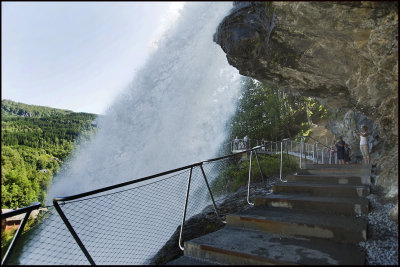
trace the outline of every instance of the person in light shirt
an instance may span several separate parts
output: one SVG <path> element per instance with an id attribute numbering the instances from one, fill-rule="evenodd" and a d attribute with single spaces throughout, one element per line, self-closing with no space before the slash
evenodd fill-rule
<path id="1" fill-rule="evenodd" d="M 234 141 L 236 150 L 240 149 L 239 148 L 239 140 L 237 135 Z"/>
<path id="2" fill-rule="evenodd" d="M 360 139 L 360 149 L 364 159 L 365 164 L 370 164 L 369 146 L 368 143 L 368 134 L 367 127 L 368 126 L 364 125 L 362 127 L 362 132 L 357 131 L 359 130 L 354 131 L 356 135 L 357 138 Z"/>
<path id="3" fill-rule="evenodd" d="M 249 142 L 248 141 L 249 139 L 247 135 L 244 137 L 244 147 L 246 150 L 249 149 Z"/>

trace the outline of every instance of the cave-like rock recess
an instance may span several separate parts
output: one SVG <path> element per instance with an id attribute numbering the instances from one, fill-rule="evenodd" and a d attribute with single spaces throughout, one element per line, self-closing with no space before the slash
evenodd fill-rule
<path id="1" fill-rule="evenodd" d="M 353 118 L 353 128 L 367 123 L 374 132 L 372 137 L 375 147 L 372 151 L 372 163 L 376 164 L 378 173 L 376 183 L 383 187 L 386 198 L 397 202 L 398 188 L 398 2 L 330 2 L 318 1 L 298 2 L 281 2 L 235 2 L 231 11 L 219 25 L 214 36 L 214 41 L 219 44 L 226 54 L 229 63 L 238 69 L 242 75 L 249 76 L 266 83 L 273 83 L 295 94 L 314 97 L 323 105 L 331 111 L 344 116 L 337 116 L 338 120 L 329 124 L 336 133 L 346 134 L 346 129 L 352 131 L 348 120 Z"/>

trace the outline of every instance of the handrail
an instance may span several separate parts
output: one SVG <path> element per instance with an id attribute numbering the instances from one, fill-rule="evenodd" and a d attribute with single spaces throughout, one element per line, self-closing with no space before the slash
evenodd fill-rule
<path id="1" fill-rule="evenodd" d="M 261 140 L 248 138 L 248 146 L 251 147 L 251 143 L 253 142 L 253 145 L 255 141 L 257 146 L 261 143 Z M 236 150 L 234 149 L 233 149 L 235 145 L 236 147 L 235 141 L 236 139 L 233 140 L 228 143 L 225 144 L 229 144 L 231 147 L 231 151 Z M 243 141 L 244 143 L 244 139 L 237 139 L 239 141 Z M 241 144 L 244 145 L 244 144 L 245 143 Z M 235 149 L 237 150 L 239 149 Z"/>
<path id="2" fill-rule="evenodd" d="M 144 181 L 161 176 L 167 175 L 176 172 L 188 169 L 202 164 L 202 162 L 198 162 L 193 164 L 182 167 L 168 171 L 163 172 L 135 180 L 130 181 L 106 187 L 99 189 L 94 190 L 79 194 L 69 196 L 65 197 L 57 197 L 52 200 L 54 201 L 67 201 L 74 200 L 80 198 L 107 191 L 121 187 L 137 183 Z"/>
<path id="3" fill-rule="evenodd" d="M 56 210 L 73 237 L 91 264 L 94 265 L 95 263 L 87 250 L 65 215 L 62 209 L 63 204 L 59 202 L 70 201 L 111 190 L 156 178 L 162 176 L 190 169 L 190 174 L 187 187 L 186 198 L 181 227 L 179 241 L 179 246 L 183 251 L 184 247 L 182 244 L 182 234 L 186 217 L 187 205 L 190 192 L 190 184 L 193 168 L 198 167 L 201 169 L 204 180 L 208 190 L 217 216 L 225 223 L 225 221 L 219 213 L 205 173 L 203 168 L 203 164 L 227 158 L 230 158 L 237 154 L 241 154 L 250 152 L 250 159 L 248 184 L 247 201 L 251 206 L 255 204 L 250 202 L 250 189 L 253 153 L 256 157 L 261 176 L 264 182 L 264 177 L 258 157 L 257 150 L 263 147 L 265 148 L 271 146 L 271 152 L 278 154 L 278 142 L 280 142 L 281 150 L 281 163 L 280 178 L 282 182 L 283 164 L 283 145 L 285 145 L 286 152 L 289 156 L 288 146 L 288 142 L 291 142 L 290 147 L 291 151 L 293 152 L 292 142 L 295 142 L 297 147 L 298 143 L 288 138 L 278 141 L 265 141 L 263 145 L 258 145 L 250 149 L 227 155 L 198 162 L 182 167 L 137 179 L 98 189 L 74 195 L 63 197 L 56 197 L 53 199 L 53 203 Z M 31 211 L 40 207 L 40 203 L 36 203 L 33 205 L 17 210 L 2 214 L 2 219 L 14 216 L 25 212 L 27 213 L 20 227 L 9 248 L 9 250 L 16 241 L 21 233 L 29 216 Z M 307 137 L 301 137 L 300 144 L 300 167 L 304 151 L 305 139 Z M 10 254 L 8 250 L 3 260 L 4 264 L 7 262 L 7 258 Z M 276 150 L 272 151 L 273 143 L 275 143 Z M 307 158 L 305 154 L 304 155 Z"/>
<path id="4" fill-rule="evenodd" d="M 41 203 L 39 202 L 35 202 L 35 203 L 29 206 L 16 210 L 1 214 L 1 220 L 5 219 L 21 214 L 25 213 L 25 215 L 12 240 L 2 260 L 1 265 L 6 265 L 15 248 L 15 245 L 19 239 L 22 233 L 32 211 L 41 207 Z"/>
<path id="5" fill-rule="evenodd" d="M 14 210 L 4 213 L 1 214 L 1 220 L 6 219 L 10 217 L 11 217 L 37 209 L 38 209 L 41 207 L 41 203 L 40 202 L 36 202 L 32 204 L 32 205 L 15 210 Z"/>
<path id="6" fill-rule="evenodd" d="M 184 246 L 182 245 L 181 244 L 182 239 L 183 227 L 185 221 L 187 208 L 188 200 L 189 198 L 190 186 L 192 175 L 192 171 L 193 167 L 191 167 L 190 170 L 190 174 L 188 179 L 186 195 L 185 204 L 183 213 L 182 217 L 182 221 L 180 231 L 178 244 L 181 250 L 184 251 Z"/>
<path id="7" fill-rule="evenodd" d="M 191 168 L 192 167 L 200 166 L 204 163 L 211 162 L 226 158 L 232 157 L 233 154 L 228 154 L 230 155 L 227 155 L 216 158 L 205 160 L 182 167 L 167 171 L 152 175 L 138 179 L 106 187 L 86 192 L 74 195 L 63 197 L 56 197 L 52 200 L 61 201 L 68 201 L 73 200 L 84 197 L 107 191 L 121 187 L 141 182 L 154 178 L 161 176 L 167 175 L 173 173 Z M 255 146 L 257 147 L 240 152 L 234 154 L 240 154 L 249 152 L 260 148 L 262 146 Z"/>
<path id="8" fill-rule="evenodd" d="M 305 138 L 309 138 L 312 139 L 318 143 L 326 147 L 327 148 L 331 148 L 318 140 L 310 136 L 305 136 Z"/>
<path id="9" fill-rule="evenodd" d="M 283 181 L 282 179 L 283 163 L 283 146 L 284 142 L 287 148 L 287 142 L 292 140 L 289 139 L 291 138 L 285 138 L 287 139 L 283 139 L 281 142 L 281 157 L 280 172 L 280 181 L 282 182 L 286 182 L 288 181 Z"/>
<path id="10" fill-rule="evenodd" d="M 185 207 L 184 208 L 179 240 L 179 246 L 181 250 L 184 250 L 184 246 L 182 244 L 182 235 L 186 214 L 188 198 L 189 198 L 190 183 L 192 175 L 192 171 L 194 167 L 200 167 L 214 207 L 216 213 L 223 223 L 227 223 L 220 215 L 216 206 L 215 201 L 202 166 L 205 163 L 216 161 L 222 159 L 231 157 L 235 154 L 231 154 L 220 157 L 206 160 L 182 167 L 152 175 L 138 179 L 110 186 L 103 188 L 65 197 L 59 197 L 53 198 L 53 203 L 58 213 L 64 222 L 71 234 L 82 251 L 88 260 L 92 265 L 96 265 L 94 261 L 82 242 L 65 215 L 62 210 L 58 203 L 60 201 L 69 201 L 89 196 L 95 194 L 100 193 L 121 187 L 145 181 L 158 177 L 185 170 L 190 168 L 190 173 L 186 195 Z M 251 152 L 260 148 L 262 146 L 256 146 L 256 147 L 237 153 L 236 154 Z M 261 173 L 261 167 L 259 168 Z"/>
<path id="11" fill-rule="evenodd" d="M 257 146 L 252 149 L 251 149 L 249 167 L 249 175 L 248 182 L 247 199 L 247 203 L 252 206 L 254 206 L 254 203 L 250 202 L 250 188 L 251 178 L 252 164 L 252 160 L 253 150 L 255 155 L 259 169 L 263 181 L 264 183 L 264 176 L 262 172 L 261 166 L 258 158 L 257 151 L 259 149 L 263 147 L 263 146 L 262 146 Z M 264 144 L 264 148 L 265 146 Z"/>

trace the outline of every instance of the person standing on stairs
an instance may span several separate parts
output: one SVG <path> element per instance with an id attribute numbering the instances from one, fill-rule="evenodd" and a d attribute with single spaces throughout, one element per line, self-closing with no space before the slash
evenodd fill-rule
<path id="1" fill-rule="evenodd" d="M 240 149 L 239 148 L 239 140 L 237 135 L 234 141 L 236 150 Z"/>
<path id="2" fill-rule="evenodd" d="M 244 148 L 247 150 L 249 147 L 249 141 L 248 143 L 249 139 L 247 135 L 244 137 Z"/>
<path id="3" fill-rule="evenodd" d="M 346 164 L 349 164 L 351 160 L 350 156 L 351 154 L 351 148 L 347 145 L 349 144 L 345 144 L 344 147 L 344 160 Z"/>
<path id="4" fill-rule="evenodd" d="M 342 138 L 342 136 L 339 136 L 338 140 L 335 144 L 337 152 L 338 163 L 340 164 L 344 164 L 344 147 L 345 143 Z"/>
<path id="5" fill-rule="evenodd" d="M 265 141 L 263 137 L 261 141 L 262 151 L 265 151 Z"/>
<path id="6" fill-rule="evenodd" d="M 362 126 L 362 130 L 361 134 L 358 130 L 353 131 L 356 135 L 357 139 L 360 139 L 360 149 L 364 159 L 365 164 L 370 164 L 369 148 L 368 141 L 368 136 L 369 136 L 366 125 L 364 125 Z"/>

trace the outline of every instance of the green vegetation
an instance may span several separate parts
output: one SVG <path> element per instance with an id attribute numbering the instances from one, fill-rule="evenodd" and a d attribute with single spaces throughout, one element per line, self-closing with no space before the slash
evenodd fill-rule
<path id="1" fill-rule="evenodd" d="M 8 100 L 2 100 L 1 159 L 1 196 L 2 208 L 14 208 L 27 206 L 37 201 L 44 202 L 47 188 L 51 182 L 53 175 L 57 173 L 63 161 L 67 159 L 77 144 L 88 141 L 96 131 L 96 126 L 91 123 L 98 115 L 86 113 L 75 113 L 71 111 L 22 104 Z"/>
<path id="2" fill-rule="evenodd" d="M 24 230 L 21 234 L 19 239 L 17 243 L 13 244 L 15 245 L 14 251 L 11 258 L 17 258 L 20 256 L 16 256 L 22 252 L 22 248 L 26 240 L 27 240 L 30 236 L 31 238 L 34 231 L 40 224 L 45 218 L 49 216 L 49 213 L 43 212 L 39 212 L 38 216 L 34 219 L 30 217 L 26 223 Z M 1 232 L 1 258 L 3 259 L 4 256 L 13 238 L 16 231 L 15 229 L 9 230 L 7 229 Z M 13 265 L 16 263 L 9 262 L 9 264 Z"/>
<path id="3" fill-rule="evenodd" d="M 247 185 L 249 173 L 249 169 L 250 161 L 240 161 L 237 163 L 232 163 L 228 166 L 219 174 L 218 178 L 213 181 L 212 188 L 213 194 L 222 195 L 234 192 L 241 187 Z M 261 169 L 264 175 L 268 180 L 268 177 L 275 176 L 280 174 L 280 155 L 270 155 L 268 156 L 258 155 L 260 162 Z M 283 159 L 283 167 L 285 173 L 292 172 L 296 171 L 298 166 L 297 162 L 295 158 L 289 155 L 289 159 L 285 156 Z M 252 160 L 252 174 L 251 183 L 260 182 L 262 178 L 259 171 L 258 164 L 256 160 Z"/>
<path id="4" fill-rule="evenodd" d="M 16 229 L 5 229 L 1 234 L 1 258 L 3 259 L 4 256 L 8 248 L 8 247 L 12 240 L 16 231 Z M 35 220 L 31 218 L 29 218 L 24 228 L 24 231 L 21 236 L 22 236 L 28 231 L 35 225 L 37 220 Z"/>
<path id="5" fill-rule="evenodd" d="M 297 139 L 301 136 L 308 136 L 311 132 L 310 127 L 313 121 L 316 122 L 327 117 L 328 111 L 315 100 L 308 97 L 298 96 L 294 96 L 275 86 L 264 84 L 256 80 L 249 78 L 244 78 L 242 85 L 242 93 L 239 98 L 239 104 L 236 113 L 232 118 L 228 125 L 230 133 L 229 141 L 234 140 L 236 136 L 243 138 L 246 134 L 251 139 L 259 140 L 263 139 L 269 141 L 281 140 L 285 138 Z M 240 187 L 246 185 L 248 181 L 249 161 L 238 163 L 233 162 L 221 172 L 218 178 L 214 181 L 213 188 L 216 194 L 224 194 L 236 191 Z M 273 155 L 266 157 L 260 156 L 260 165 L 265 176 L 279 175 L 280 169 L 280 155 Z M 294 172 L 297 167 L 297 160 L 290 156 L 289 163 L 285 156 L 283 163 L 285 173 Z M 256 181 L 261 179 L 258 169 L 257 162 L 253 160 L 252 165 L 252 179 Z"/>
<path id="6" fill-rule="evenodd" d="M 33 105 L 29 105 L 9 100 L 2 100 L 2 109 L 1 114 L 3 118 L 3 116 L 26 117 L 35 117 L 37 118 L 54 116 L 55 115 L 61 115 L 72 114 L 74 111 L 53 108 Z"/>
<path id="7" fill-rule="evenodd" d="M 16 231 L 15 229 L 9 230 L 10 229 L 5 229 L 1 234 L 1 258 L 3 259 L 4 256 L 11 241 Z"/>
<path id="8" fill-rule="evenodd" d="M 246 134 L 252 139 L 260 140 L 263 138 L 269 141 L 281 140 L 285 138 L 293 138 L 297 136 L 299 132 L 306 132 L 309 128 L 312 121 L 316 121 L 327 116 L 327 110 L 315 100 L 309 97 L 295 96 L 287 93 L 282 89 L 271 85 L 267 85 L 250 78 L 245 78 L 243 82 L 243 88 L 236 114 L 231 120 L 229 125 L 230 133 L 230 140 L 232 140 L 237 136 L 242 139 Z"/>

